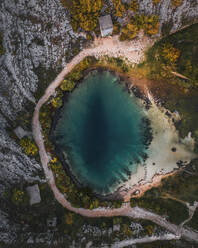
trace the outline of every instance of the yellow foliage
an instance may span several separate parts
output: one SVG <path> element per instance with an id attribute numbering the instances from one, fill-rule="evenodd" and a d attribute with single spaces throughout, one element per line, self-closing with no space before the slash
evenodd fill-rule
<path id="1" fill-rule="evenodd" d="M 72 213 L 68 213 L 66 214 L 65 215 L 65 221 L 67 225 L 69 225 L 73 224 L 73 218 L 74 214 Z"/>
<path id="2" fill-rule="evenodd" d="M 95 29 L 98 23 L 98 19 L 100 12 L 101 9 L 103 5 L 103 0 L 98 0 L 94 1 L 90 0 L 73 0 L 72 2 L 71 9 L 72 21 L 72 25 L 74 25 L 74 30 L 77 30 L 77 26 L 75 25 L 79 24 L 80 27 L 87 31 L 91 31 Z"/>
<path id="3" fill-rule="evenodd" d="M 184 0 L 171 0 L 172 4 L 172 6 L 177 7 L 181 5 L 183 1 Z"/>
<path id="4" fill-rule="evenodd" d="M 66 8 L 70 8 L 71 4 L 72 4 L 72 0 L 61 0 L 62 5 Z"/>
<path id="5" fill-rule="evenodd" d="M 123 3 L 122 4 L 122 0 L 113 0 L 113 4 L 116 11 L 115 15 L 118 17 L 122 17 L 125 11 L 125 7 Z"/>
<path id="6" fill-rule="evenodd" d="M 131 23 L 128 24 L 122 28 L 121 33 L 120 39 L 121 41 L 126 40 L 130 40 L 136 37 L 138 29 L 138 28 L 135 24 Z"/>
<path id="7" fill-rule="evenodd" d="M 151 225 L 149 225 L 145 227 L 146 231 L 147 231 L 149 236 L 152 236 L 154 229 L 155 228 Z"/>
<path id="8" fill-rule="evenodd" d="M 57 162 L 57 158 L 55 156 L 52 160 L 51 158 L 51 163 L 56 163 Z"/>
<path id="9" fill-rule="evenodd" d="M 128 8 L 134 12 L 138 12 L 137 11 L 139 7 L 137 0 L 132 0 L 130 3 Z"/>
<path id="10" fill-rule="evenodd" d="M 15 205 L 19 205 L 24 204 L 27 202 L 27 197 L 24 191 L 14 188 L 12 195 L 11 200 Z"/>
<path id="11" fill-rule="evenodd" d="M 162 0 L 152 0 L 153 4 L 157 4 Z"/>
<path id="12" fill-rule="evenodd" d="M 72 81 L 68 80 L 64 79 L 66 80 L 63 80 L 60 86 L 60 88 L 64 91 L 72 91 L 74 88 L 75 87 L 75 83 Z"/>
<path id="13" fill-rule="evenodd" d="M 59 96 L 56 97 L 51 100 L 52 107 L 53 106 L 55 108 L 60 108 L 62 105 L 62 98 Z"/>
<path id="14" fill-rule="evenodd" d="M 38 152 L 38 149 L 36 145 L 32 139 L 25 137 L 24 139 L 23 137 L 20 141 L 20 144 L 23 148 L 25 152 L 27 155 L 31 155 L 35 156 Z"/>
<path id="15" fill-rule="evenodd" d="M 179 57 L 180 53 L 180 51 L 176 48 L 174 48 L 172 44 L 165 44 L 162 49 L 162 55 L 165 60 L 169 63 L 175 63 Z"/>
<path id="16" fill-rule="evenodd" d="M 159 17 L 156 15 L 147 16 L 143 15 L 139 15 L 141 16 L 136 16 L 135 18 L 135 22 L 139 29 L 143 29 L 146 34 L 151 35 L 157 34 L 159 29 Z"/>
<path id="17" fill-rule="evenodd" d="M 120 27 L 119 23 L 114 23 L 113 28 L 113 34 L 115 35 L 120 33 Z"/>

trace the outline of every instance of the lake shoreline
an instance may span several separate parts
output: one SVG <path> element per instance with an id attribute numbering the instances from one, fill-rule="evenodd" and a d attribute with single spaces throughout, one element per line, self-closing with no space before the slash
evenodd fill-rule
<path id="1" fill-rule="evenodd" d="M 56 127 L 57 121 L 58 123 L 59 118 L 61 118 L 61 111 L 62 109 L 67 103 L 70 96 L 75 89 L 81 85 L 86 78 L 91 73 L 99 72 L 100 73 L 107 72 L 107 71 L 114 75 L 118 80 L 117 79 L 118 84 L 122 85 L 123 89 L 126 90 L 129 95 L 133 94 L 136 97 L 142 102 L 144 103 L 142 108 L 149 109 L 150 105 L 150 102 L 148 98 L 144 95 L 141 92 L 135 85 L 132 86 L 130 81 L 128 77 L 124 76 L 116 70 L 110 69 L 106 66 L 105 68 L 101 66 L 95 66 L 88 69 L 83 72 L 83 76 L 78 82 L 74 89 L 70 92 L 65 92 L 63 98 L 63 104 L 60 109 L 55 110 L 55 115 L 53 118 L 49 137 L 50 137 L 51 142 L 56 143 L 53 136 L 53 133 Z M 80 190 L 84 188 L 89 188 L 88 186 L 84 186 L 78 179 L 74 174 L 71 169 L 71 165 L 69 165 L 67 160 L 65 156 L 58 147 L 59 146 L 55 146 L 55 153 L 63 165 L 63 167 L 67 174 L 79 189 Z M 123 199 L 122 195 L 118 192 L 120 187 L 116 187 L 116 188 L 113 193 L 101 194 L 93 191 L 91 194 L 97 197 L 102 200 L 123 200 Z M 151 136 L 147 138 L 150 140 L 152 139 L 152 133 Z M 147 127 L 150 129 L 150 126 Z"/>
<path id="2" fill-rule="evenodd" d="M 115 200 L 115 199 L 127 201 L 131 198 L 141 197 L 145 192 L 153 187 L 156 187 L 160 185 L 162 179 L 167 177 L 171 175 L 175 175 L 179 171 L 180 171 L 179 167 L 174 169 L 170 172 L 164 173 L 155 173 L 150 180 L 146 182 L 142 182 L 142 180 L 138 181 L 138 183 L 131 188 L 124 188 L 123 186 L 125 182 L 122 183 L 123 185 L 118 186 L 116 190 L 112 193 L 107 194 L 103 195 L 96 192 L 92 192 L 91 194 L 103 200 Z M 133 94 L 142 101 L 145 105 L 145 109 L 148 110 L 151 106 L 151 102 L 149 99 L 148 95 L 144 94 L 149 92 L 149 90 L 147 87 L 147 91 L 140 90 L 138 86 L 128 77 L 124 77 L 122 74 L 115 70 L 110 69 L 106 66 L 105 68 L 96 66 L 89 69 L 84 72 L 83 77 L 78 83 L 78 85 L 81 84 L 85 77 L 90 73 L 94 71 L 100 71 L 98 72 L 108 71 L 114 75 L 119 78 L 119 83 L 124 83 L 124 87 L 128 92 L 129 94 Z M 79 189 L 85 188 L 78 180 L 71 170 L 70 167 L 65 160 L 64 155 L 57 149 L 56 153 L 60 159 L 66 172 L 75 184 Z M 67 101 L 67 100 L 71 93 L 66 93 L 64 97 L 65 97 L 64 105 Z M 157 105 L 161 106 L 161 102 L 158 97 Z M 126 180 L 127 183 L 130 180 Z M 59 112 L 61 110 L 56 110 Z M 49 132 L 52 133 L 52 130 Z M 55 126 L 52 127 L 55 128 Z"/>

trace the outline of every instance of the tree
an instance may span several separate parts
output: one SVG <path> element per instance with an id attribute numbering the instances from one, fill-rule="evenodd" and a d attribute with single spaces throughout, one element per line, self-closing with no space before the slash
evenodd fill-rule
<path id="1" fill-rule="evenodd" d="M 93 31 L 96 27 L 98 23 L 98 19 L 101 9 L 103 5 L 103 1 L 101 0 L 91 1 L 93 0 L 73 0 L 72 3 L 71 7 L 72 27 L 76 32 L 78 25 L 86 31 Z"/>
<path id="2" fill-rule="evenodd" d="M 137 11 L 139 7 L 137 0 L 132 0 L 128 6 L 128 9 L 134 12 L 138 12 Z"/>
<path id="3" fill-rule="evenodd" d="M 135 25 L 136 24 L 130 23 L 128 24 L 122 28 L 120 38 L 121 41 L 128 40 L 130 40 L 136 37 L 138 29 L 139 28 Z"/>
<path id="4" fill-rule="evenodd" d="M 145 16 L 145 23 L 144 28 L 143 28 L 145 33 L 149 35 L 154 35 L 158 33 L 159 29 L 159 25 L 160 25 L 159 21 L 159 17 L 156 15 L 152 15 L 149 17 L 150 16 Z"/>
<path id="5" fill-rule="evenodd" d="M 52 106 L 55 108 L 60 108 L 62 105 L 63 104 L 62 100 L 63 99 L 59 96 L 56 97 L 51 100 L 51 101 Z"/>
<path id="6" fill-rule="evenodd" d="M 113 0 L 113 4 L 116 12 L 115 15 L 118 17 L 122 17 L 125 11 L 126 11 L 125 8 L 125 7 L 121 0 Z"/>
<path id="7" fill-rule="evenodd" d="M 168 44 L 164 44 L 162 48 L 162 56 L 168 64 L 170 64 L 174 63 L 178 60 L 180 53 L 180 51 L 171 44 L 167 43 Z"/>
<path id="8" fill-rule="evenodd" d="M 134 22 L 136 26 L 137 24 L 138 29 L 143 29 L 145 33 L 145 34 L 152 35 L 157 34 L 158 32 L 160 23 L 159 22 L 159 17 L 156 15 L 147 16 L 143 15 L 137 15 L 136 14 Z"/>

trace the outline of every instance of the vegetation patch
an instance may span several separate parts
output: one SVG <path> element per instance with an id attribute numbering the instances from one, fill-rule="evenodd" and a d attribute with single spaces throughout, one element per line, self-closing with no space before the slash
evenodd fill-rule
<path id="1" fill-rule="evenodd" d="M 160 40 L 159 42 L 155 43 L 153 47 L 148 50 L 147 54 L 147 58 L 143 66 L 147 66 L 149 69 L 149 73 L 146 75 L 151 79 L 158 80 L 162 80 L 168 83 L 176 84 L 183 88 L 191 88 L 198 87 L 198 69 L 197 65 L 198 61 L 197 57 L 198 49 L 198 45 L 197 41 L 198 37 L 198 23 L 193 25 Z M 176 75 L 171 72 L 176 72 L 182 75 Z M 192 32 L 193 34 L 193 40 L 192 37 Z"/>
<path id="2" fill-rule="evenodd" d="M 153 4 L 157 4 L 162 0 L 152 0 Z"/>
<path id="3" fill-rule="evenodd" d="M 71 14 L 71 21 L 72 27 L 75 32 L 80 28 L 84 29 L 86 31 L 93 31 L 96 27 L 98 23 L 98 18 L 100 14 L 101 9 L 103 5 L 103 1 L 102 0 L 98 0 L 93 2 L 92 0 L 71 0 L 73 1 L 67 0 L 61 0 L 63 6 L 70 10 Z"/>
<path id="4" fill-rule="evenodd" d="M 3 46 L 3 36 L 0 32 L 0 55 L 1 55 L 5 54 L 5 50 Z"/>
<path id="5" fill-rule="evenodd" d="M 26 155 L 31 156 L 29 155 L 33 156 L 36 156 L 38 153 L 38 148 L 35 143 L 33 139 L 26 137 L 23 138 L 19 141 L 21 142 L 19 142 L 21 146 L 26 154 Z"/>
<path id="6" fill-rule="evenodd" d="M 159 17 L 156 15 L 147 16 L 145 15 L 135 15 L 135 17 L 131 19 L 131 21 L 121 29 L 121 33 L 120 38 L 121 41 L 128 40 L 130 40 L 136 37 L 139 30 L 143 30 L 145 34 L 149 35 L 149 36 L 157 34 L 159 30 Z"/>
<path id="7" fill-rule="evenodd" d="M 175 7 L 179 7 L 183 2 L 183 0 L 171 0 L 172 6 Z"/>

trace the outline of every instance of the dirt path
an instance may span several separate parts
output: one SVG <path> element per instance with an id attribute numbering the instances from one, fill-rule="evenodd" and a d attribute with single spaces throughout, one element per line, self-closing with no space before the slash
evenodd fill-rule
<path id="1" fill-rule="evenodd" d="M 54 176 L 52 170 L 48 166 L 50 159 L 46 152 L 43 139 L 41 125 L 40 127 L 39 116 L 40 109 L 44 103 L 48 100 L 50 96 L 54 94 L 56 87 L 58 87 L 64 78 L 66 74 L 70 72 L 73 68 L 76 65 L 87 56 L 95 56 L 97 57 L 105 55 L 116 57 L 122 56 L 127 58 L 131 63 L 138 63 L 142 59 L 143 55 L 143 50 L 153 42 L 150 40 L 136 40 L 129 42 L 120 43 L 117 36 L 112 38 L 99 39 L 95 40 L 93 47 L 86 49 L 81 52 L 75 57 L 66 66 L 56 78 L 49 86 L 46 90 L 44 94 L 38 102 L 35 108 L 32 123 L 33 135 L 36 143 L 38 147 L 42 166 L 47 180 L 52 190 L 57 201 L 65 208 L 78 214 L 88 217 L 103 217 L 122 216 L 126 216 L 138 219 L 143 219 L 150 220 L 155 223 L 161 226 L 174 233 L 178 233 L 178 229 L 184 238 L 192 240 L 198 242 L 198 233 L 188 230 L 183 228 L 181 229 L 177 226 L 168 222 L 160 216 L 145 210 L 138 207 L 132 208 L 130 207 L 130 203 L 123 203 L 121 207 L 117 209 L 99 208 L 91 210 L 87 209 L 79 208 L 72 207 L 70 203 L 58 189 L 56 186 Z"/>

